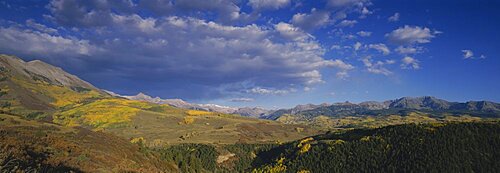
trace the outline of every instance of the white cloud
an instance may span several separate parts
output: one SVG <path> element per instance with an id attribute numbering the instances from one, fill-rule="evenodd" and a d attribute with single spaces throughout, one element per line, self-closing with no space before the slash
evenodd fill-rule
<path id="1" fill-rule="evenodd" d="M 233 98 L 229 100 L 232 102 L 252 102 L 255 100 L 252 98 Z"/>
<path id="2" fill-rule="evenodd" d="M 354 69 L 354 66 L 345 62 L 341 60 L 337 59 L 338 60 L 334 60 L 332 66 L 338 68 L 339 70 L 340 71 L 336 73 L 337 78 L 343 79 L 349 76 L 348 73 L 348 71 Z"/>
<path id="3" fill-rule="evenodd" d="M 394 50 L 400 54 L 405 55 L 411 54 L 415 54 L 420 52 L 422 48 L 421 47 L 407 46 L 399 46 Z"/>
<path id="4" fill-rule="evenodd" d="M 369 10 L 367 9 L 369 8 L 363 7 L 361 11 L 361 15 L 362 16 L 358 17 L 362 19 L 367 17 L 368 15 L 373 14 L 373 12 Z"/>
<path id="5" fill-rule="evenodd" d="M 372 32 L 366 31 L 361 31 L 357 32 L 358 35 L 362 37 L 367 37 L 371 36 Z"/>
<path id="6" fill-rule="evenodd" d="M 355 6 L 359 6 L 363 7 L 364 5 L 365 4 L 369 2 L 368 0 L 328 0 L 327 2 L 327 6 L 337 8 L 345 8 Z"/>
<path id="7" fill-rule="evenodd" d="M 28 19 L 30 20 L 26 20 L 26 26 L 30 27 L 31 28 L 35 29 L 41 32 L 52 34 L 57 34 L 58 32 L 58 30 L 53 28 L 48 27 L 42 24 L 36 22 L 32 19 Z"/>
<path id="8" fill-rule="evenodd" d="M 293 25 L 294 25 L 304 30 L 310 30 L 318 28 L 324 26 L 330 22 L 330 16 L 329 12 L 320 10 L 317 10 L 313 8 L 310 13 L 311 14 L 298 13 L 293 16 L 291 21 Z"/>
<path id="9" fill-rule="evenodd" d="M 339 45 L 332 45 L 330 48 L 330 49 L 335 50 L 340 50 L 343 48 Z"/>
<path id="10" fill-rule="evenodd" d="M 432 40 L 431 39 L 435 37 L 435 33 L 433 33 L 430 29 L 425 27 L 411 26 L 406 25 L 404 26 L 392 31 L 392 32 L 385 35 L 388 39 L 391 42 L 397 44 L 407 44 L 424 43 L 428 43 Z"/>
<path id="11" fill-rule="evenodd" d="M 254 9 L 258 10 L 271 9 L 278 9 L 283 8 L 289 6 L 291 1 L 289 0 L 249 0 L 248 5 L 249 5 Z"/>
<path id="12" fill-rule="evenodd" d="M 405 57 L 401 60 L 402 62 L 402 64 L 400 65 L 402 69 L 420 69 L 419 61 L 411 57 L 407 56 Z"/>
<path id="13" fill-rule="evenodd" d="M 361 46 L 362 48 L 362 43 L 358 42 L 356 42 L 353 46 L 354 50 L 356 51 L 360 50 Z"/>
<path id="14" fill-rule="evenodd" d="M 471 50 L 462 50 L 464 60 L 465 59 L 472 59 L 474 55 L 473 51 Z"/>
<path id="15" fill-rule="evenodd" d="M 394 15 L 389 17 L 388 20 L 388 21 L 393 22 L 399 21 L 400 17 L 400 13 L 395 13 Z"/>
<path id="16" fill-rule="evenodd" d="M 486 57 L 485 55 L 481 54 L 479 57 L 475 56 L 475 54 L 472 50 L 466 49 L 464 50 L 462 50 L 464 60 L 465 59 L 485 59 Z"/>
<path id="17" fill-rule="evenodd" d="M 279 90 L 280 89 L 266 88 L 256 87 L 246 91 L 248 92 L 248 93 L 264 95 L 284 95 L 292 92 L 296 92 L 296 90 L 295 89 Z"/>
<path id="18" fill-rule="evenodd" d="M 234 1 L 230 0 L 205 0 L 201 1 L 197 0 L 179 0 L 175 1 L 175 8 L 182 12 L 189 11 L 194 11 L 202 13 L 211 12 L 216 12 L 220 21 L 225 22 L 240 21 L 251 20 L 251 16 L 241 11 L 240 7 Z"/>
<path id="19" fill-rule="evenodd" d="M 282 22 L 279 23 L 275 25 L 275 30 L 279 32 L 283 37 L 293 40 L 304 40 L 310 38 L 312 38 L 312 36 L 304 32 L 300 29 L 290 24 Z"/>
<path id="20" fill-rule="evenodd" d="M 359 23 L 355 20 L 343 20 L 335 26 L 340 27 L 352 27 L 356 24 Z"/>
<path id="21" fill-rule="evenodd" d="M 382 53 L 384 54 L 382 55 L 387 55 L 391 53 L 391 52 L 388 47 L 384 44 L 382 43 L 378 43 L 380 44 L 370 44 L 369 43 L 368 48 L 377 50 L 378 51 Z"/>
<path id="22" fill-rule="evenodd" d="M 92 40 L 93 36 L 89 40 L 58 36 L 31 30 L 24 30 L 17 28 L 0 28 L 0 46 L 2 51 L 52 57 L 64 57 L 64 59 L 74 59 L 80 56 L 89 56 L 89 58 L 78 58 L 84 63 L 93 64 L 93 73 L 99 80 L 120 78 L 122 81 L 153 80 L 157 83 L 169 83 L 173 86 L 164 90 L 174 89 L 179 86 L 185 85 L 189 80 L 189 85 L 195 87 L 198 95 L 192 97 L 203 97 L 214 92 L 221 93 L 217 96 L 210 95 L 210 97 L 222 97 L 224 92 L 239 93 L 251 93 L 246 91 L 250 87 L 259 87 L 265 89 L 274 89 L 273 93 L 283 93 L 290 90 L 290 86 L 297 87 L 308 87 L 323 82 L 321 73 L 322 69 L 341 72 L 349 70 L 351 65 L 339 60 L 328 60 L 324 59 L 325 50 L 315 38 L 292 25 L 285 23 L 279 23 L 272 28 L 255 25 L 234 26 L 188 17 L 181 17 L 173 16 L 156 18 L 144 17 L 135 14 L 127 15 L 112 14 L 110 24 L 99 30 L 99 40 Z M 162 76 L 162 78 L 151 79 L 143 76 Z M 123 85 L 107 86 L 127 88 Z M 112 64 L 104 66 L 100 64 Z"/>
<path id="23" fill-rule="evenodd" d="M 64 37 L 38 31 L 27 29 L 22 29 L 14 27 L 7 27 L 9 28 L 0 27 L 0 50 L 4 52 L 21 52 L 29 54 L 33 54 L 37 56 L 55 56 L 59 55 L 74 56 L 89 56 L 98 51 L 99 50 L 95 46 L 90 44 L 88 40 L 81 40 L 76 38 L 68 37 Z"/>
<path id="24" fill-rule="evenodd" d="M 396 62 L 392 60 L 380 61 L 373 62 L 370 57 L 365 57 L 367 58 L 363 58 L 362 61 L 368 72 L 376 74 L 381 74 L 387 76 L 392 74 L 393 72 L 387 69 L 385 66 L 386 65 L 395 63 Z"/>

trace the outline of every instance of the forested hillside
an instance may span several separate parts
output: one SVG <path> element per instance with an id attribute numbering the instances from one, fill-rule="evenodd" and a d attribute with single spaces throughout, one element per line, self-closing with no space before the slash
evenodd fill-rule
<path id="1" fill-rule="evenodd" d="M 500 166 L 500 134 L 500 122 L 482 122 L 478 123 L 425 124 L 417 125 L 413 124 L 384 127 L 379 129 L 353 130 L 345 132 L 329 133 L 309 138 L 283 145 L 266 152 L 260 153 L 258 157 L 268 159 L 266 163 L 253 171 L 260 172 L 298 172 L 302 171 L 319 172 L 367 172 L 371 171 L 380 172 L 500 172 Z"/>

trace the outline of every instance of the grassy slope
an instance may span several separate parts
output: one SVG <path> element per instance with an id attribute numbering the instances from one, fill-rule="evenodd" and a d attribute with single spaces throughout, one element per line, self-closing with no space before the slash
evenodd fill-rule
<path id="1" fill-rule="evenodd" d="M 129 138 L 135 138 L 142 137 L 146 139 L 146 144 L 156 147 L 173 144 L 184 143 L 206 143 L 220 144 L 243 143 L 264 143 L 295 140 L 310 135 L 319 133 L 316 130 L 298 125 L 285 125 L 275 122 L 267 120 L 261 120 L 233 115 L 222 114 L 190 115 L 184 112 L 166 113 L 160 113 L 149 111 L 140 111 L 138 116 L 133 117 L 130 125 L 107 129 L 105 131 Z M 191 120 L 186 124 L 186 119 Z"/>

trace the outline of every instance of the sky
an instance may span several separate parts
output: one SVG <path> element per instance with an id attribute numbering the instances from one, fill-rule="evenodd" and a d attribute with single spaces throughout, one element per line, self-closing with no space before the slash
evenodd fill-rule
<path id="1" fill-rule="evenodd" d="M 500 7 L 500 1 L 488 0 L 312 0 L 84 0 L 22 0 L 2 0 L 0 4 L 0 53 L 18 56 L 27 61 L 38 59 L 62 68 L 100 88 L 124 95 L 134 95 L 140 92 L 163 98 L 177 98 L 196 103 L 211 103 L 232 106 L 256 106 L 268 108 L 284 108 L 307 103 L 359 102 L 371 100 L 380 101 L 399 98 L 405 96 L 433 96 L 452 101 L 487 100 L 500 102 L 500 15 L 497 11 Z"/>

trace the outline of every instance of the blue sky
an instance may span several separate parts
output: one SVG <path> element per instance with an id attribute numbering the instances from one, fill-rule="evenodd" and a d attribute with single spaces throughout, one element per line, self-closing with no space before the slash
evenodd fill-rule
<path id="1" fill-rule="evenodd" d="M 164 0 L 141 1 L 137 0 L 92 0 L 86 1 L 64 0 L 41 1 L 37 0 L 20 1 L 0 1 L 0 53 L 17 55 L 26 60 L 39 59 L 60 67 L 101 88 L 125 95 L 131 95 L 141 92 L 163 98 L 179 98 L 196 103 L 213 103 L 232 106 L 291 107 L 297 104 L 352 101 L 357 102 L 372 100 L 380 101 L 407 96 L 420 96 L 429 95 L 453 101 L 483 100 L 500 101 L 500 60 L 498 56 L 500 52 L 500 13 L 496 12 L 500 5 L 500 1 L 472 0 L 435 1 L 425 0 L 414 1 L 404 0 L 322 0 L 315 1 L 295 0 L 178 0 L 174 1 Z"/>

